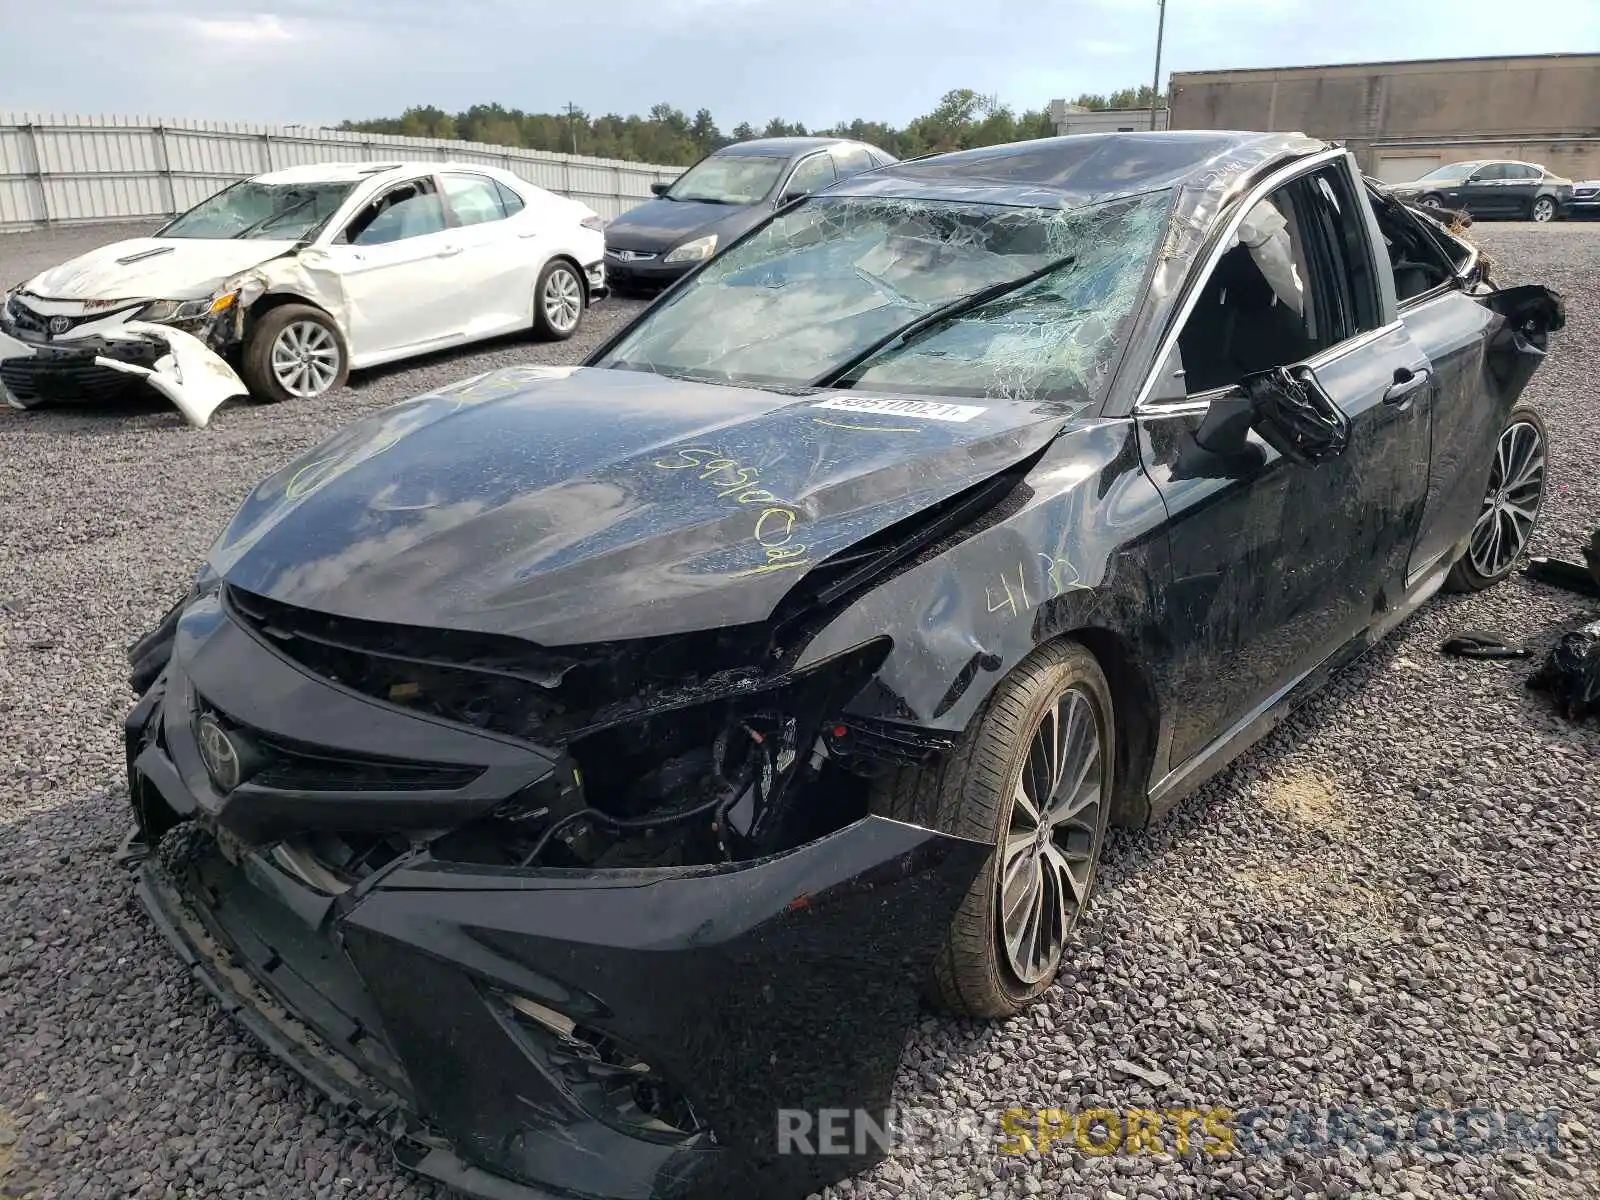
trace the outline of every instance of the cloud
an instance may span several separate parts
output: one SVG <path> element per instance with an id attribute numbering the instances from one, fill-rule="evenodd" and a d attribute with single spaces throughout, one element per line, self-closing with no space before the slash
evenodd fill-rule
<path id="1" fill-rule="evenodd" d="M 183 19 L 183 28 L 204 40 L 232 44 L 255 44 L 294 41 L 297 35 L 276 14 L 258 13 L 247 17 L 229 18 L 188 17 Z"/>

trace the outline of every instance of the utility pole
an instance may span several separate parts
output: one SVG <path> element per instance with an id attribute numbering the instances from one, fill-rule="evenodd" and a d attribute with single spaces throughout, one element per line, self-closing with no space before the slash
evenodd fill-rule
<path id="1" fill-rule="evenodd" d="M 578 155 L 578 143 L 575 118 L 578 107 L 569 101 L 566 107 L 569 123 L 569 132 L 573 155 Z"/>
<path id="2" fill-rule="evenodd" d="M 1166 0 L 1158 0 L 1159 5 L 1158 28 L 1155 56 L 1155 64 L 1150 105 L 1150 128 L 1153 132 L 1157 127 L 1157 114 L 1160 94 L 1162 45 L 1164 33 L 1164 20 Z"/>

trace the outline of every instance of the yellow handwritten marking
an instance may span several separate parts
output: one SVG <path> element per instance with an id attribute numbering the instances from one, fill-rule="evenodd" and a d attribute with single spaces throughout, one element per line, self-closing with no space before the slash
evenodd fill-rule
<path id="1" fill-rule="evenodd" d="M 854 424 L 834 421 L 824 418 L 813 418 L 816 423 L 831 427 L 849 430 L 894 433 L 901 433 L 922 432 L 922 427 L 885 427 Z"/>
<path id="2" fill-rule="evenodd" d="M 793 510 L 785 508 L 767 508 L 760 515 L 755 526 L 754 535 L 759 544 L 767 548 L 784 545 L 792 536 L 794 525 L 797 517 Z M 775 538 L 766 533 L 769 519 L 777 517 L 785 523 Z"/>
<path id="3" fill-rule="evenodd" d="M 686 447 L 676 450 L 677 459 L 655 459 L 653 465 L 662 470 L 696 469 L 699 480 L 710 485 L 719 499 L 732 499 L 741 506 L 763 506 L 751 533 L 768 561 L 766 566 L 739 573 L 743 575 L 807 565 L 807 544 L 792 543 L 799 516 L 797 508 L 767 489 L 752 485 L 759 481 L 759 470 L 747 467 L 713 449 L 702 447 Z"/>
<path id="4" fill-rule="evenodd" d="M 674 463 L 655 459 L 654 464 L 658 469 L 675 470 L 703 466 L 700 462 L 688 456 L 696 454 L 708 454 L 715 455 L 716 451 L 704 448 L 693 447 L 689 448 L 680 448 L 677 452 L 682 461 Z"/>
<path id="5" fill-rule="evenodd" d="M 343 455 L 331 455 L 308 464 L 298 470 L 285 487 L 285 497 L 291 499 L 298 499 L 360 464 L 396 445 L 402 436 L 400 432 L 390 432 L 375 442 Z M 319 476 L 314 473 L 325 469 L 326 473 Z"/>
<path id="6" fill-rule="evenodd" d="M 799 561 L 779 561 L 733 573 L 729 578 L 738 578 L 795 568 L 810 566 L 808 559 Z"/>
<path id="7" fill-rule="evenodd" d="M 1058 595 L 1070 589 L 1086 587 L 1076 568 L 1069 560 L 1040 553 L 1039 557 L 1046 563 L 1046 575 L 1052 589 L 1052 595 Z"/>

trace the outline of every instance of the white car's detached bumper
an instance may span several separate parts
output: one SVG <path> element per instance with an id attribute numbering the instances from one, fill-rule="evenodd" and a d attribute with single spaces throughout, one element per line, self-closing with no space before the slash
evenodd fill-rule
<path id="1" fill-rule="evenodd" d="M 217 408 L 229 397 L 247 395 L 246 387 L 230 366 L 195 337 L 175 328 L 143 322 L 130 322 L 91 336 L 44 341 L 24 341 L 0 329 L 0 395 L 10 406 L 26 409 L 49 403 L 102 402 L 116 398 L 129 384 L 141 380 L 171 401 L 189 423 L 203 428 Z"/>

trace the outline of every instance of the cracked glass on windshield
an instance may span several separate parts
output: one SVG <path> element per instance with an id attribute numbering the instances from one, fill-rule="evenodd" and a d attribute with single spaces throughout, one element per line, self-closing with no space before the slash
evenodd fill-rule
<path id="1" fill-rule="evenodd" d="M 702 160 L 677 179 L 665 194 L 668 198 L 678 201 L 697 201 L 741 205 L 754 204 L 767 195 L 788 163 L 788 158 L 750 155 L 715 155 Z"/>
<path id="2" fill-rule="evenodd" d="M 296 184 L 244 181 L 213 196 L 182 215 L 156 234 L 163 238 L 299 240 L 332 216 L 355 186 L 354 182 L 328 182 Z"/>
<path id="3" fill-rule="evenodd" d="M 1165 227 L 1170 194 L 1165 191 L 1070 210 L 878 197 L 822 197 L 787 212 L 724 254 L 642 320 L 598 365 L 750 386 L 810 387 L 829 380 L 833 386 L 926 394 L 1085 401 L 1098 398 Z M 890 341 L 835 381 L 830 376 L 909 325 L 988 288 L 988 298 Z"/>

